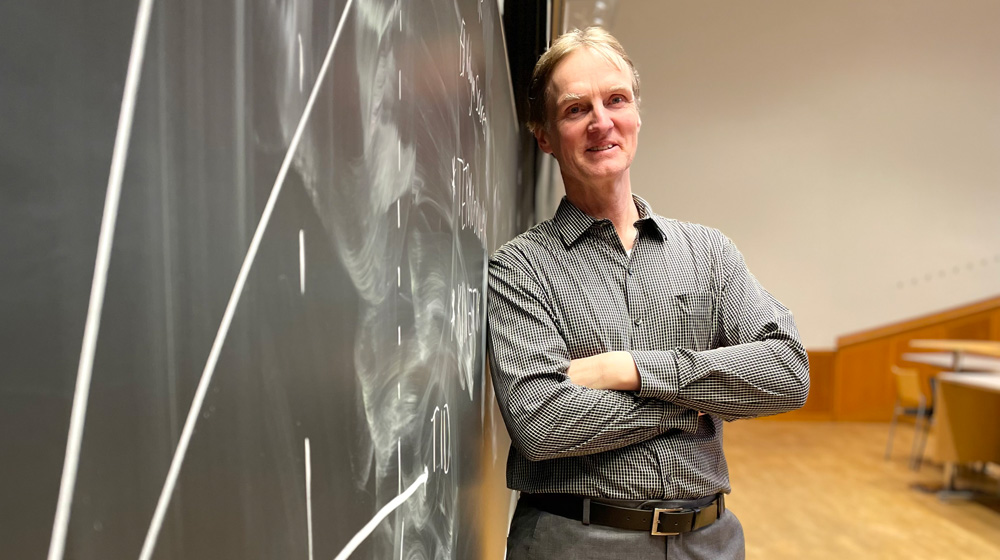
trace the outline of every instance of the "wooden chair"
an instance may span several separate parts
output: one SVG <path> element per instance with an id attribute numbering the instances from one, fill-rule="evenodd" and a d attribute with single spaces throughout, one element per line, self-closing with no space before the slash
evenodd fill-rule
<path id="1" fill-rule="evenodd" d="M 885 455 L 886 460 L 890 459 L 894 434 L 899 415 L 912 416 L 914 419 L 914 436 L 910 460 L 911 469 L 918 470 L 922 461 L 930 421 L 933 414 L 933 404 L 922 391 L 916 370 L 898 367 L 893 365 L 892 370 L 897 392 Z"/>

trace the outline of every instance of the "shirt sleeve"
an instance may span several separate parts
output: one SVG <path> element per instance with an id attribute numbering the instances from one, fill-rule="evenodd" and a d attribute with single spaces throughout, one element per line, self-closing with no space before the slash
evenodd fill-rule
<path id="1" fill-rule="evenodd" d="M 514 445 L 521 454 L 531 461 L 590 454 L 616 449 L 648 440 L 674 428 L 694 433 L 698 426 L 697 412 L 664 400 L 648 398 L 629 392 L 591 389 L 573 384 L 566 374 L 570 363 L 569 352 L 551 313 L 551 308 L 539 283 L 523 263 L 509 257 L 495 255 L 490 263 L 488 309 L 490 363 L 498 404 Z"/>
<path id="2" fill-rule="evenodd" d="M 681 348 L 631 352 L 641 378 L 640 396 L 660 399 L 716 415 L 728 420 L 777 414 L 799 408 L 805 403 L 809 389 L 809 370 L 807 354 L 801 342 L 791 312 L 765 290 L 747 268 L 742 255 L 731 241 L 724 237 L 720 259 L 716 320 L 722 336 L 716 348 L 700 351 Z"/>

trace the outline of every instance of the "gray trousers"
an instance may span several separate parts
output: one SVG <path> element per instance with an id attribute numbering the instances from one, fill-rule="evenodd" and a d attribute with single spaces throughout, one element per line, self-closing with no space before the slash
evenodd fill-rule
<path id="1" fill-rule="evenodd" d="M 581 522 L 539 510 L 519 501 L 512 520 L 507 542 L 507 560 L 573 559 L 578 560 L 652 559 L 691 560 L 744 560 L 745 552 L 743 529 L 737 518 L 728 510 L 713 524 L 696 531 L 672 536 L 653 536 L 649 533 L 619 529 L 595 524 L 585 525 Z"/>

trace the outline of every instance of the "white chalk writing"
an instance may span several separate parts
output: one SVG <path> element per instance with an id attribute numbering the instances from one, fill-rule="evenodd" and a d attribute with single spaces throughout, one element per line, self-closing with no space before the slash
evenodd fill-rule
<path id="1" fill-rule="evenodd" d="M 486 244 L 487 211 L 484 205 L 477 196 L 474 178 L 470 164 L 459 157 L 454 157 L 452 163 L 452 181 L 451 185 L 454 198 L 458 206 L 460 225 L 461 229 L 471 229 L 479 240 Z"/>

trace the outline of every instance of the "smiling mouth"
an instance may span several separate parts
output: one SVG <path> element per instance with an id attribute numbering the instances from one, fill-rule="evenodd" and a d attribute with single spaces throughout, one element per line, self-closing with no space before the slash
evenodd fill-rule
<path id="1" fill-rule="evenodd" d="M 587 149 L 587 151 L 594 152 L 600 152 L 609 150 L 617 146 L 614 144 L 607 144 L 609 145 L 598 146 L 592 147 Z"/>

